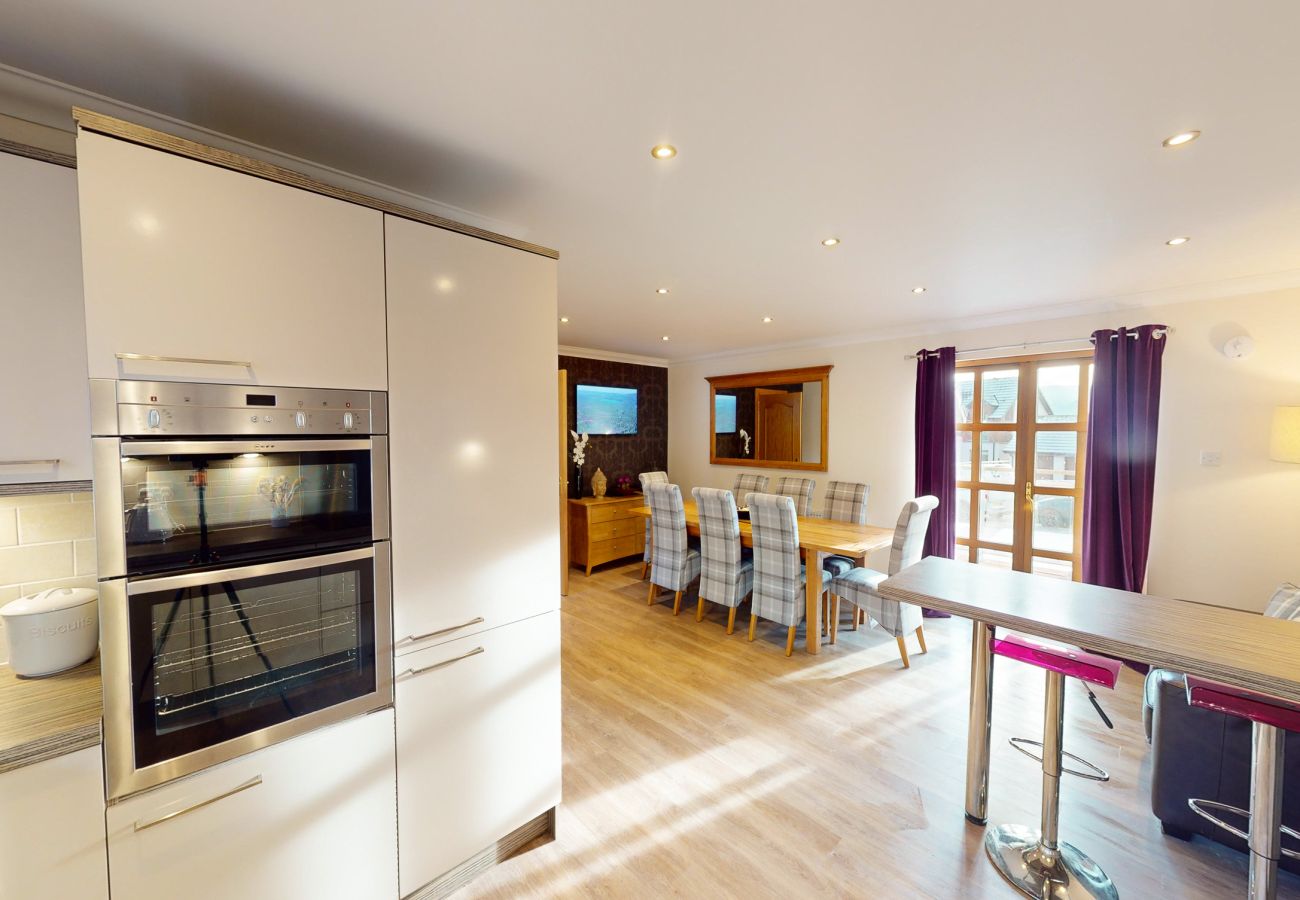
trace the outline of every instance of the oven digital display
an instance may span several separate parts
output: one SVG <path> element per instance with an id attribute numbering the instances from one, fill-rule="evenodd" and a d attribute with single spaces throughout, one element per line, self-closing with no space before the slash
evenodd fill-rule
<path id="1" fill-rule="evenodd" d="M 277 404 L 275 395 L 259 394 L 246 394 L 246 405 L 251 406 L 269 406 L 273 407 Z"/>

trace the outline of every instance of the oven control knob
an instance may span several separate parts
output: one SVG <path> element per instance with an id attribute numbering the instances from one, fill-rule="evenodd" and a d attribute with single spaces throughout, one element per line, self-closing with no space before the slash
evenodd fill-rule
<path id="1" fill-rule="evenodd" d="M 301 429 L 306 427 L 307 421 L 305 412 L 297 411 L 294 417 L 296 427 Z"/>
<path id="2" fill-rule="evenodd" d="M 161 424 L 161 416 L 159 410 L 155 409 L 149 409 L 147 415 L 147 426 L 150 428 L 158 428 Z"/>
<path id="3" fill-rule="evenodd" d="M 354 414 L 351 412 L 345 412 L 343 416 L 343 425 L 344 429 L 351 430 L 354 426 Z"/>

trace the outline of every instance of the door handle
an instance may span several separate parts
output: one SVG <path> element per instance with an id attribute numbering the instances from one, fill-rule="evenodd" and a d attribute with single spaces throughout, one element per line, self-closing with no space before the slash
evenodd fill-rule
<path id="1" fill-rule="evenodd" d="M 254 364 L 250 361 L 244 361 L 168 356 L 119 352 L 115 354 L 117 360 L 130 361 L 147 361 L 198 364 L 237 367 L 251 369 Z"/>
<path id="2" fill-rule="evenodd" d="M 151 819 L 135 822 L 133 828 L 136 833 L 153 827 L 213 804 L 217 802 L 262 784 L 263 780 L 260 774 L 232 789 L 183 809 L 179 810 Z"/>
<path id="3" fill-rule="evenodd" d="M 61 461 L 60 458 L 45 458 L 43 459 L 22 459 L 0 460 L 0 466 L 18 466 L 41 465 L 56 465 Z"/>
<path id="4" fill-rule="evenodd" d="M 480 616 L 458 625 L 448 627 L 422 634 L 416 635 L 415 634 L 409 635 L 404 639 L 404 643 L 413 643 L 433 637 L 452 632 L 484 622 L 484 618 Z"/>
<path id="5" fill-rule="evenodd" d="M 484 648 L 481 646 L 459 656 L 458 656 L 425 666 L 406 670 L 397 677 L 401 678 L 411 676 L 417 676 L 433 670 L 441 668 L 462 660 L 481 654 L 485 652 Z"/>

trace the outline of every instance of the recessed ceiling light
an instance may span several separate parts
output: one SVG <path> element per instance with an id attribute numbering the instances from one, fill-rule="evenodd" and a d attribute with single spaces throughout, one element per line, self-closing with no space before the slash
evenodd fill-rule
<path id="1" fill-rule="evenodd" d="M 840 243 L 840 239 L 835 237 L 829 237 L 821 241 L 823 246 L 828 247 L 834 247 Z"/>
<path id="2" fill-rule="evenodd" d="M 1178 147 L 1189 143 L 1197 139 L 1202 133 L 1198 130 L 1191 130 L 1179 133 L 1167 138 L 1162 142 L 1162 146 L 1166 148 Z"/>
<path id="3" fill-rule="evenodd" d="M 664 342 L 668 342 L 671 338 L 667 335 L 663 335 L 661 339 Z"/>
<path id="4" fill-rule="evenodd" d="M 926 292 L 926 288 L 923 286 L 917 286 L 912 289 L 912 293 L 917 294 L 921 294 Z"/>
<path id="5" fill-rule="evenodd" d="M 1165 242 L 1169 246 L 1178 246 L 1187 243 L 1191 238 L 1187 236 L 1177 236 Z"/>
<path id="6" fill-rule="evenodd" d="M 674 158 L 677 154 L 677 150 L 673 145 L 664 143 L 654 146 L 651 151 L 652 157 L 659 160 L 666 160 Z"/>
<path id="7" fill-rule="evenodd" d="M 773 317 L 769 316 L 765 316 L 761 319 L 764 324 L 768 324 L 773 322 Z"/>
<path id="8" fill-rule="evenodd" d="M 670 292 L 668 288 L 664 287 L 661 287 L 656 290 L 656 294 L 665 295 Z"/>
<path id="9" fill-rule="evenodd" d="M 562 323 L 567 323 L 571 320 L 567 316 L 563 316 L 558 320 Z"/>

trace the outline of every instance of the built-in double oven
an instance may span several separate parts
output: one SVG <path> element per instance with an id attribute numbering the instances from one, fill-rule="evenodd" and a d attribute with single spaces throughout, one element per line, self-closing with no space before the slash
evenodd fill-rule
<path id="1" fill-rule="evenodd" d="M 100 595 L 105 757 L 108 795 L 111 801 L 337 720 L 388 706 L 392 701 L 391 618 L 386 394 L 375 392 L 129 381 L 92 380 L 95 509 Z"/>

